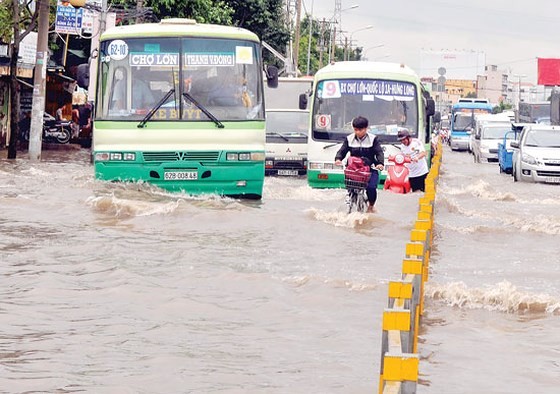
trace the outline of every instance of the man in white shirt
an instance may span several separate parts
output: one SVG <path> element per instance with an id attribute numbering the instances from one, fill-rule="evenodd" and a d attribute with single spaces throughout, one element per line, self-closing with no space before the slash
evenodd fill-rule
<path id="1" fill-rule="evenodd" d="M 398 130 L 397 139 L 402 143 L 399 147 L 402 153 L 406 156 L 410 157 L 411 163 L 408 164 L 410 185 L 413 192 L 418 190 L 425 191 L 425 179 L 429 171 L 426 158 L 427 154 L 423 143 L 419 140 L 412 137 L 407 129 L 402 128 Z"/>

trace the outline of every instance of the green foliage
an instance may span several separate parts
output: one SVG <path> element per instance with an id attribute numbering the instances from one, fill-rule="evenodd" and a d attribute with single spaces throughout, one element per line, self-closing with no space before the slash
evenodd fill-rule
<path id="1" fill-rule="evenodd" d="M 154 14 L 160 19 L 173 17 L 178 18 L 189 18 L 197 20 L 200 23 L 209 23 L 231 25 L 233 10 L 227 3 L 227 1 L 199 0 L 147 0 L 145 6 L 153 8 Z M 135 1 L 124 1 L 122 3 L 131 3 L 135 4 Z"/>
<path id="2" fill-rule="evenodd" d="M 13 32 L 13 28 L 12 24 L 13 18 L 13 13 L 12 0 L 0 0 L 0 42 L 8 43 L 11 39 Z"/>
<path id="3" fill-rule="evenodd" d="M 497 106 L 493 107 L 493 114 L 495 114 L 503 112 L 507 110 L 511 110 L 513 107 L 513 105 L 508 103 L 506 103 L 503 101 L 501 101 Z"/>
<path id="4" fill-rule="evenodd" d="M 285 22 L 283 15 L 283 2 L 280 0 L 223 0 L 234 10 L 233 17 L 235 25 L 249 30 L 255 33 L 263 40 L 282 52 L 289 40 L 290 36 L 290 32 Z"/>

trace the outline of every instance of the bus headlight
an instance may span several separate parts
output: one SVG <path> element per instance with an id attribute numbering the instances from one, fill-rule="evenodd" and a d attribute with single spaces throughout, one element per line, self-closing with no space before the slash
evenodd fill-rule
<path id="1" fill-rule="evenodd" d="M 230 152 L 226 153 L 226 160 L 229 161 L 265 161 L 265 156 L 264 152 L 244 152 L 240 153 L 234 152 Z"/>
<path id="2" fill-rule="evenodd" d="M 95 153 L 95 161 L 109 161 L 109 159 L 110 157 L 108 152 L 97 152 L 99 153 Z"/>
<path id="3" fill-rule="evenodd" d="M 263 152 L 252 152 L 250 155 L 252 161 L 264 161 L 265 159 L 265 153 Z"/>
<path id="4" fill-rule="evenodd" d="M 119 152 L 97 152 L 94 157 L 95 161 L 136 161 L 136 154 L 132 152 L 125 152 L 127 153 Z"/>

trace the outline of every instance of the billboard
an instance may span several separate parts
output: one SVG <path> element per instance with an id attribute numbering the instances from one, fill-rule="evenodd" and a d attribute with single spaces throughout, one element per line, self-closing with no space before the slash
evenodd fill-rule
<path id="1" fill-rule="evenodd" d="M 420 68 L 418 73 L 420 77 L 427 77 L 438 78 L 443 75 L 446 79 L 465 80 L 477 80 L 477 76 L 485 74 L 486 57 L 484 52 L 474 51 L 427 50 L 422 50 L 420 56 Z"/>
<path id="2" fill-rule="evenodd" d="M 560 59 L 556 58 L 538 58 L 538 78 L 537 85 L 556 86 L 560 85 Z"/>

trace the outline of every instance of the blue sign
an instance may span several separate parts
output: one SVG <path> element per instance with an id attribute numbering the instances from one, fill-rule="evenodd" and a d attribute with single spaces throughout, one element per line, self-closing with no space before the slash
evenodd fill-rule
<path id="1" fill-rule="evenodd" d="M 381 80 L 339 80 L 340 92 L 341 95 L 366 95 L 387 96 L 416 97 L 416 90 L 414 85 L 409 82 Z"/>
<path id="2" fill-rule="evenodd" d="M 66 34 L 80 34 L 82 29 L 83 9 L 77 9 L 71 6 L 65 6 L 58 3 L 57 8 L 55 23 L 55 31 L 59 33 Z"/>

